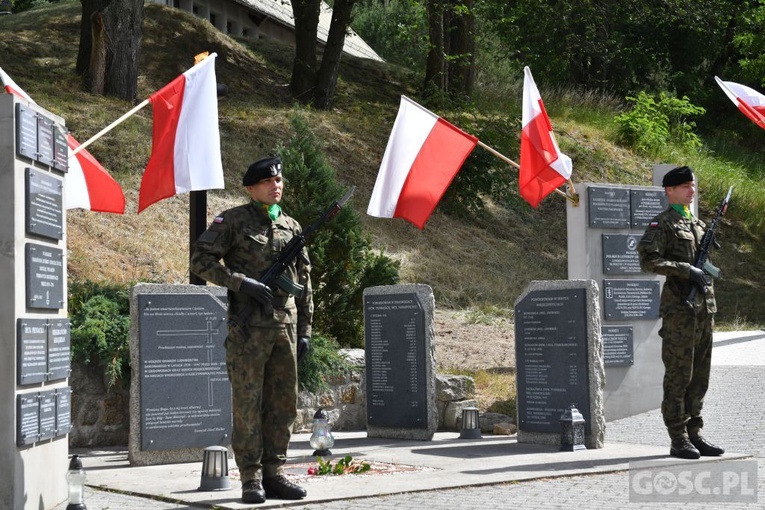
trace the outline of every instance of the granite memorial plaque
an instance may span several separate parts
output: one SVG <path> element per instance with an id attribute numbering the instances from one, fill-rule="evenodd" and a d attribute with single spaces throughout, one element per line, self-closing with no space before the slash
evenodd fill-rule
<path id="1" fill-rule="evenodd" d="M 52 319 L 48 321 L 48 332 L 47 345 L 48 373 L 47 380 L 52 381 L 68 378 L 71 371 L 71 347 L 70 324 L 69 319 Z"/>
<path id="2" fill-rule="evenodd" d="M 668 207 L 666 195 L 662 187 L 655 190 L 648 190 L 632 189 L 630 198 L 631 202 L 631 224 L 632 228 L 644 230 L 652 219 Z"/>
<path id="3" fill-rule="evenodd" d="M 164 450 L 207 446 L 217 444 L 231 437 L 231 391 L 226 369 L 226 356 L 224 342 L 227 335 L 227 318 L 224 303 L 209 294 L 153 294 L 138 296 L 140 358 L 141 450 Z"/>
<path id="4" fill-rule="evenodd" d="M 63 239 L 63 181 L 43 171 L 27 167 L 26 172 L 26 232 L 57 240 Z"/>
<path id="5" fill-rule="evenodd" d="M 623 280 L 605 279 L 604 284 L 604 320 L 656 320 L 659 316 L 660 286 L 660 280 Z"/>
<path id="6" fill-rule="evenodd" d="M 35 111 L 17 102 L 16 107 L 16 151 L 18 155 L 33 160 L 37 160 L 37 115 Z"/>
<path id="7" fill-rule="evenodd" d="M 18 384 L 22 385 L 40 383 L 46 381 L 47 371 L 47 343 L 48 334 L 47 321 L 42 319 L 19 318 L 17 322 L 17 376 Z"/>
<path id="8" fill-rule="evenodd" d="M 425 328 L 423 308 L 416 294 L 364 295 L 366 354 L 366 375 L 368 388 L 367 407 L 367 420 L 369 425 L 394 428 L 427 428 L 427 399 L 425 379 Z"/>
<path id="9" fill-rule="evenodd" d="M 54 156 L 53 167 L 60 172 L 68 172 L 68 162 L 69 150 L 67 142 L 66 134 L 61 126 L 55 125 L 54 128 Z"/>
<path id="10" fill-rule="evenodd" d="M 71 430 L 71 387 L 65 387 L 56 389 L 56 418 L 55 437 L 59 437 L 68 434 Z"/>
<path id="11" fill-rule="evenodd" d="M 573 403 L 583 415 L 588 431 L 590 422 L 589 411 L 590 407 L 589 398 L 587 338 L 586 289 L 533 290 L 515 306 L 516 334 L 516 359 L 518 374 L 517 401 L 519 428 L 531 432 L 560 433 L 560 416 Z"/>
<path id="12" fill-rule="evenodd" d="M 48 390 L 39 392 L 39 405 L 40 409 L 39 413 L 40 427 L 40 433 L 39 440 L 44 440 L 53 438 L 55 436 L 56 420 L 56 390 Z"/>
<path id="13" fill-rule="evenodd" d="M 633 326 L 624 325 L 622 326 L 602 326 L 601 331 L 604 344 L 604 366 L 630 366 L 634 364 L 633 341 Z"/>
<path id="14" fill-rule="evenodd" d="M 38 440 L 40 432 L 40 422 L 39 424 L 40 408 L 39 399 L 36 392 L 31 394 L 23 394 L 17 395 L 17 410 L 16 415 L 17 431 L 17 446 L 31 445 Z"/>
<path id="15" fill-rule="evenodd" d="M 630 234 L 608 234 L 604 233 L 602 236 L 603 274 L 638 274 L 642 273 L 640 266 L 639 256 L 637 250 L 637 245 L 642 236 Z"/>
<path id="16" fill-rule="evenodd" d="M 37 139 L 38 143 L 37 150 L 37 159 L 39 162 L 49 166 L 53 166 L 54 156 L 54 122 L 50 119 L 38 114 L 37 121 L 37 125 L 38 135 Z"/>
<path id="17" fill-rule="evenodd" d="M 31 308 L 54 309 L 60 309 L 64 306 L 63 251 L 60 249 L 39 244 L 27 243 L 25 248 L 26 252 L 26 288 L 27 306 Z"/>
<path id="18" fill-rule="evenodd" d="M 589 226 L 593 228 L 629 228 L 631 215 L 630 210 L 630 190 L 625 188 L 610 188 L 591 186 L 588 189 L 588 210 Z"/>

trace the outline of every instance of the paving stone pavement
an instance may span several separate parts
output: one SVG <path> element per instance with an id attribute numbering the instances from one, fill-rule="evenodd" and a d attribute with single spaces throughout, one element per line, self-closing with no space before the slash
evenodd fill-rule
<path id="1" fill-rule="evenodd" d="M 762 401 L 765 394 L 765 332 L 753 332 L 744 338 L 739 334 L 716 334 L 711 381 L 704 408 L 705 426 L 704 433 L 707 438 L 733 452 L 751 454 L 757 463 L 757 499 L 755 503 L 715 503 L 710 501 L 674 503 L 636 503 L 630 501 L 629 471 L 547 478 L 528 481 L 381 496 L 312 504 L 284 503 L 290 508 L 308 510 L 382 509 L 423 510 L 479 508 L 550 509 L 584 507 L 604 510 L 643 509 L 758 509 L 765 508 L 765 406 Z M 606 441 L 670 447 L 659 410 L 654 410 L 636 416 L 609 422 L 606 429 Z M 152 510 L 210 508 L 184 505 L 121 495 L 117 498 L 111 493 L 87 488 L 86 499 L 89 510 Z M 66 505 L 62 504 L 55 510 L 65 510 Z"/>

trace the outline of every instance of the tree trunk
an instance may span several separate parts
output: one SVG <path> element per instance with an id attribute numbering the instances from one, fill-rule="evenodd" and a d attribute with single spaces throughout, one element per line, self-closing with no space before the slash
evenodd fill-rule
<path id="1" fill-rule="evenodd" d="M 453 10 L 449 19 L 449 44 L 446 52 L 449 56 L 448 73 L 448 89 L 453 98 L 468 98 L 472 95 L 475 75 L 475 18 L 473 10 L 474 0 L 459 0 L 451 5 L 461 4 L 462 8 L 457 11 Z"/>
<path id="2" fill-rule="evenodd" d="M 327 110 L 331 109 L 334 102 L 341 58 L 347 30 L 350 25 L 352 14 L 352 8 L 357 0 L 335 0 L 329 34 L 324 50 L 313 96 L 313 106 L 320 109 Z"/>
<path id="3" fill-rule="evenodd" d="M 295 55 L 290 85 L 292 96 L 303 102 L 310 102 L 316 81 L 318 67 L 316 54 L 317 48 L 317 30 L 321 4 L 321 0 L 292 0 L 292 6 L 295 23 Z"/>
<path id="4" fill-rule="evenodd" d="M 142 24 L 144 16 L 144 5 L 142 0 L 82 0 L 82 11 L 79 48 L 76 65 L 76 72 L 83 76 L 85 88 L 90 91 L 120 98 L 129 101 L 134 101 L 137 96 L 138 63 L 142 36 Z"/>
<path id="5" fill-rule="evenodd" d="M 426 94 L 438 91 L 442 92 L 446 91 L 446 62 L 444 54 L 444 26 L 443 22 L 444 12 L 444 3 L 440 0 L 428 0 L 427 4 L 429 33 L 429 51 L 427 56 L 424 86 Z"/>

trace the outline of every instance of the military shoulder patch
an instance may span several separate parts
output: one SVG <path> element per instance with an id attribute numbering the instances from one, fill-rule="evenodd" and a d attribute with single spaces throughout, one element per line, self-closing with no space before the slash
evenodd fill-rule
<path id="1" fill-rule="evenodd" d="M 213 223 L 217 223 L 218 224 L 223 223 L 224 219 L 224 217 L 222 216 L 216 216 L 213 221 Z"/>

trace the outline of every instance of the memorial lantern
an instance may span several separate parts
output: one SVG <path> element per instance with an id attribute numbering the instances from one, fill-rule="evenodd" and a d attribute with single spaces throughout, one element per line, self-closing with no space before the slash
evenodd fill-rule
<path id="1" fill-rule="evenodd" d="M 211 446 L 204 449 L 202 470 L 199 491 L 222 491 L 231 489 L 227 461 L 228 451 L 226 447 L 220 446 Z"/>
<path id="2" fill-rule="evenodd" d="M 331 432 L 331 427 L 328 421 L 328 416 L 326 412 L 323 408 L 319 408 L 313 416 L 312 434 L 309 440 L 309 445 L 315 449 L 312 455 L 325 457 L 333 454 L 329 449 L 334 445 L 334 438 Z"/>
<path id="3" fill-rule="evenodd" d="M 65 510 L 86 510 L 87 508 L 84 502 L 84 486 L 86 478 L 86 474 L 79 456 L 75 454 L 71 458 L 67 472 L 65 476 L 68 486 L 68 504 Z"/>
<path id="4" fill-rule="evenodd" d="M 572 405 L 562 413 L 560 420 L 560 440 L 561 444 L 560 451 L 569 451 L 586 450 L 585 442 L 585 421 L 581 413 L 576 409 L 575 405 Z"/>
<path id="5" fill-rule="evenodd" d="M 462 409 L 462 423 L 459 437 L 465 439 L 469 439 L 482 438 L 479 420 L 479 410 L 474 407 L 466 407 Z"/>

